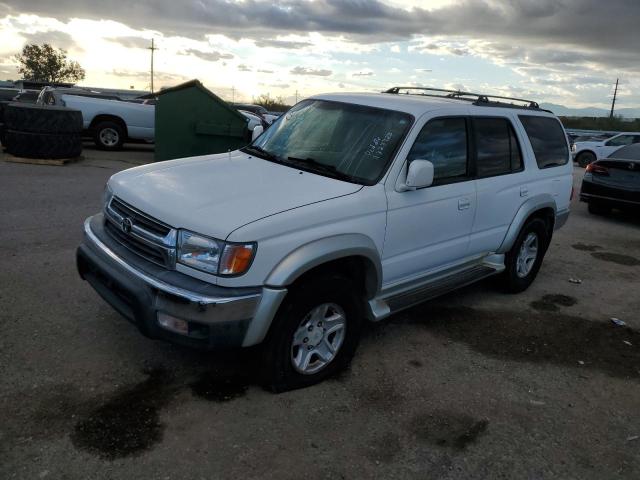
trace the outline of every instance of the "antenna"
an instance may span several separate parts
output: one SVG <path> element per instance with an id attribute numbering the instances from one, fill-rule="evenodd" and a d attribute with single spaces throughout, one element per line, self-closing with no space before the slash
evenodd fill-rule
<path id="1" fill-rule="evenodd" d="M 151 83 L 150 81 L 151 87 L 151 93 L 154 93 L 154 51 L 159 49 L 158 48 L 154 46 L 154 40 L 152 37 L 151 42 L 151 47 L 147 47 L 151 52 L 151 67 L 150 71 Z"/>
<path id="2" fill-rule="evenodd" d="M 613 97 L 611 109 L 609 118 L 613 118 L 614 114 L 615 103 L 616 101 L 618 87 L 619 79 L 616 79 L 616 83 Z"/>

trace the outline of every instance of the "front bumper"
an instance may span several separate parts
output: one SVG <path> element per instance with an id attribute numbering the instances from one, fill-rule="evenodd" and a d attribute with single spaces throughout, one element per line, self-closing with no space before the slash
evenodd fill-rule
<path id="1" fill-rule="evenodd" d="M 260 341 L 269 325 L 286 291 L 267 289 L 260 287 L 234 288 L 219 287 L 178 272 L 166 270 L 140 258 L 112 239 L 103 227 L 104 217 L 100 214 L 86 220 L 84 227 L 84 241 L 77 250 L 77 265 L 80 276 L 87 281 L 108 304 L 133 323 L 146 335 L 153 338 L 160 338 L 183 345 L 208 349 L 251 345 Z M 180 333 L 162 326 L 158 317 L 187 321 L 188 330 Z"/>

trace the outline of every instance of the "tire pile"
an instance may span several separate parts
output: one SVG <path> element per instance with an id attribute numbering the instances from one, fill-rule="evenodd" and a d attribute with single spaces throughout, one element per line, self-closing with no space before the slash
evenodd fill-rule
<path id="1" fill-rule="evenodd" d="M 0 140 L 8 153 L 18 157 L 41 159 L 56 159 L 78 157 L 82 151 L 82 127 L 83 121 L 81 112 L 63 107 L 13 103 L 9 103 L 0 107 L 0 123 L 4 122 Z"/>

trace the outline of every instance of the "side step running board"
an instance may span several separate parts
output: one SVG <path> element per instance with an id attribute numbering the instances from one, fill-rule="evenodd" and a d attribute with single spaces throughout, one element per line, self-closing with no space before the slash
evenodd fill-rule
<path id="1" fill-rule="evenodd" d="M 503 265 L 482 263 L 469 268 L 435 278 L 412 289 L 398 292 L 388 296 L 382 295 L 368 302 L 372 320 L 379 321 L 390 315 L 428 300 L 432 299 L 500 272 L 505 269 Z"/>

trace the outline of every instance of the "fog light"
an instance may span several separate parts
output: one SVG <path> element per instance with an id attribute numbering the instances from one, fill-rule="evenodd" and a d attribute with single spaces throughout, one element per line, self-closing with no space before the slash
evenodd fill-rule
<path id="1" fill-rule="evenodd" d="M 189 335 L 189 322 L 185 320 L 177 318 L 163 312 L 158 312 L 158 323 L 164 328 L 171 331 L 184 335 Z"/>

